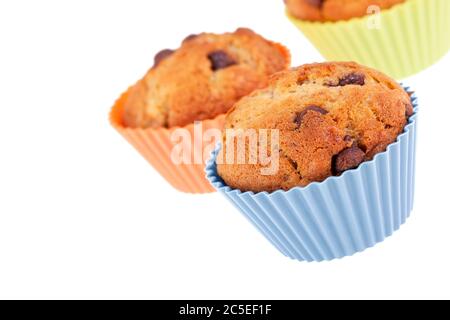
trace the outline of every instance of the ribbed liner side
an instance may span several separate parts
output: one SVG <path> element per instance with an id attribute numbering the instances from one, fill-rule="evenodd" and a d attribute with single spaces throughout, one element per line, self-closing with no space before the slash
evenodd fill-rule
<path id="1" fill-rule="evenodd" d="M 125 93 L 116 103 L 111 111 L 110 118 L 111 125 L 151 164 L 155 169 L 163 177 L 175 188 L 180 191 L 188 193 L 209 193 L 215 191 L 204 175 L 204 164 L 175 164 L 171 158 L 171 152 L 176 144 L 171 140 L 172 133 L 179 128 L 172 128 L 168 129 L 164 128 L 154 129 L 127 128 L 123 126 L 121 122 L 123 110 L 123 102 L 125 101 L 127 93 Z M 221 115 L 214 119 L 202 121 L 202 125 L 204 129 L 214 128 L 222 131 L 225 115 Z M 197 153 L 203 155 L 209 145 L 196 143 L 193 139 L 193 147 Z M 189 132 L 191 137 L 195 137 L 193 124 L 182 127 Z M 199 140 L 203 137 L 197 137 Z"/>
<path id="2" fill-rule="evenodd" d="M 336 259 L 355 254 L 373 246 L 388 237 L 403 224 L 410 215 L 414 197 L 415 147 L 417 108 L 417 99 L 412 96 L 415 111 L 404 131 L 398 138 L 396 142 L 390 145 L 386 151 L 375 156 L 374 160 L 362 164 L 358 169 L 348 171 L 339 177 L 331 177 L 321 183 L 313 183 L 304 188 L 297 187 L 287 191 L 280 190 L 273 193 L 262 192 L 256 194 L 252 192 L 243 192 L 227 187 L 217 174 L 215 161 L 219 148 L 215 151 L 206 168 L 207 176 L 212 185 L 238 208 L 279 251 L 291 258 L 303 261 L 319 261 Z"/>

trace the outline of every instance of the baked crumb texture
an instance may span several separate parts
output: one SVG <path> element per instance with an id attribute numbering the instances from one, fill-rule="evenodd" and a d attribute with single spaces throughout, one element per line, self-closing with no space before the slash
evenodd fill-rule
<path id="1" fill-rule="evenodd" d="M 131 90 L 125 103 L 123 124 L 127 127 L 154 128 L 184 126 L 198 120 L 210 119 L 227 112 L 232 105 L 242 97 L 257 89 L 267 85 L 268 78 L 271 74 L 288 68 L 290 64 L 290 57 L 286 48 L 280 45 L 267 40 L 248 29 L 241 28 L 232 33 L 218 34 L 205 33 L 186 37 L 178 50 L 163 50 L 155 56 L 155 64 L 148 72 Z"/>
<path id="2" fill-rule="evenodd" d="M 378 6 L 381 10 L 388 9 L 397 4 L 405 2 L 407 0 L 284 0 L 285 3 L 290 13 L 298 19 L 312 21 L 333 21 L 348 20 L 357 17 L 361 17 L 367 15 L 370 6 Z"/>
<path id="3" fill-rule="evenodd" d="M 312 182 L 320 182 L 331 176 L 337 176 L 348 170 L 356 168 L 363 162 L 372 159 L 378 153 L 385 151 L 388 145 L 394 142 L 403 131 L 408 119 L 414 113 L 410 97 L 398 83 L 378 71 L 350 62 L 335 63 L 331 62 L 306 65 L 273 75 L 267 88 L 256 91 L 240 100 L 227 115 L 225 128 L 246 129 L 278 129 L 280 134 L 279 148 L 279 171 L 274 175 L 265 176 L 261 174 L 262 164 L 218 164 L 218 173 L 229 186 L 246 191 L 273 191 L 281 189 L 288 190 L 297 186 L 305 186 Z M 249 154 L 249 144 L 247 140 L 246 153 Z M 227 151 L 224 140 L 222 152 Z"/>

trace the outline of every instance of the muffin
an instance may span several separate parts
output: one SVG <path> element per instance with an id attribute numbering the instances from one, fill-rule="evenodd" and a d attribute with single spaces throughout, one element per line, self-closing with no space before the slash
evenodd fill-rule
<path id="1" fill-rule="evenodd" d="M 271 74 L 288 68 L 290 64 L 290 54 L 284 46 L 267 40 L 250 30 L 242 28 L 234 32 L 220 35 L 207 33 L 189 36 L 184 39 L 180 48 L 176 50 L 164 50 L 155 55 L 154 64 L 147 74 L 117 100 L 110 114 L 110 122 L 115 129 L 140 152 L 143 157 L 177 190 L 190 193 L 205 193 L 215 191 L 204 177 L 204 161 L 210 154 L 215 144 L 209 142 L 211 133 L 219 139 L 225 115 L 235 102 L 252 91 L 265 86 Z M 180 156 L 180 147 L 189 154 Z"/>
<path id="2" fill-rule="evenodd" d="M 313 182 L 320 182 L 331 176 L 339 175 L 347 170 L 356 168 L 365 161 L 372 160 L 377 153 L 385 151 L 388 145 L 394 142 L 403 130 L 413 110 L 409 95 L 394 80 L 375 70 L 353 63 L 329 63 L 310 64 L 274 75 L 266 88 L 256 91 L 239 101 L 227 115 L 224 129 L 253 129 L 257 131 L 261 129 L 275 129 L 279 131 L 279 171 L 273 175 L 261 175 L 262 164 L 218 164 L 218 173 L 228 185 L 237 189 L 256 192 L 265 191 L 271 192 L 279 189 L 288 190 L 297 186 L 303 187 Z M 227 145 L 224 140 L 222 151 L 226 153 Z M 249 154 L 250 143 L 247 143 L 245 153 Z M 234 138 L 234 149 L 239 140 Z"/>
<path id="3" fill-rule="evenodd" d="M 261 233 L 268 241 L 287 257 L 301 261 L 320 261 L 337 259 L 363 251 L 383 241 L 401 227 L 411 215 L 414 201 L 417 101 L 414 93 L 408 87 L 402 88 L 382 73 L 353 63 L 324 63 L 308 65 L 274 75 L 267 88 L 255 92 L 237 103 L 227 116 L 224 141 L 213 153 L 206 167 L 207 177 L 216 190 L 234 205 Z M 240 143 L 245 152 L 258 150 L 260 159 L 254 164 L 250 155 L 241 158 L 242 164 L 234 164 L 226 158 L 234 145 L 225 136 L 234 137 L 230 133 L 240 132 L 244 135 L 252 131 L 260 133 L 260 138 L 278 131 L 278 139 L 269 139 L 267 145 L 262 138 L 256 146 L 250 139 Z M 273 166 L 260 157 L 270 149 L 271 162 L 275 162 L 275 155 L 279 156 L 278 170 L 262 173 L 260 162 Z M 275 131 L 263 131 L 272 127 Z"/>
<path id="4" fill-rule="evenodd" d="M 372 6 L 376 6 L 381 10 L 389 9 L 395 5 L 405 2 L 407 0 L 284 0 L 288 10 L 293 16 L 299 19 L 310 21 L 335 21 L 348 20 L 357 17 L 361 17 L 370 14 L 369 9 Z"/>
<path id="5" fill-rule="evenodd" d="M 154 65 L 148 72 L 131 90 L 125 103 L 124 124 L 129 127 L 151 128 L 184 126 L 197 121 L 213 118 L 228 111 L 231 106 L 242 97 L 257 89 L 265 86 L 269 75 L 286 68 L 289 63 L 289 56 L 284 47 L 267 40 L 248 29 L 241 28 L 232 33 L 218 35 L 209 33 L 188 36 L 178 50 L 164 50 L 156 55 Z"/>
<path id="6" fill-rule="evenodd" d="M 435 63 L 448 52 L 450 45 L 450 23 L 447 18 L 450 14 L 450 1 L 446 0 L 285 0 L 287 16 L 303 33 L 319 51 L 326 60 L 333 61 L 354 61 L 381 71 L 396 79 L 402 79 L 417 74 Z"/>

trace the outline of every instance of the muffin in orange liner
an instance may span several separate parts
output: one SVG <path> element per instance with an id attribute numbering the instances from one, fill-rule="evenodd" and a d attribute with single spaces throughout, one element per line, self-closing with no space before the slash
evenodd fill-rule
<path id="1" fill-rule="evenodd" d="M 110 114 L 110 123 L 161 175 L 176 189 L 183 192 L 197 194 L 214 192 L 214 189 L 205 177 L 204 168 L 204 164 L 177 164 L 172 161 L 171 154 L 173 149 L 177 144 L 170 139 L 175 130 L 180 129 L 180 127 L 168 128 L 163 127 L 155 129 L 151 128 L 144 129 L 140 128 L 129 128 L 123 125 L 124 100 L 125 102 L 129 89 L 116 102 Z M 214 128 L 219 129 L 223 129 L 225 114 L 218 116 L 214 119 L 202 121 L 203 130 Z M 190 124 L 182 128 L 189 132 L 194 140 L 194 124 Z M 203 143 L 199 154 L 209 154 L 209 144 Z M 193 148 L 198 147 L 200 144 L 193 141 Z"/>
<path id="2" fill-rule="evenodd" d="M 290 66 L 291 58 L 289 50 L 282 45 L 265 39 L 248 29 L 241 28 L 232 33 L 218 35 L 206 33 L 187 37 L 180 48 L 176 50 L 164 50 L 155 57 L 155 64 L 145 77 L 125 92 L 114 105 L 110 115 L 110 123 L 129 143 L 133 145 L 152 166 L 175 188 L 185 193 L 207 193 L 215 191 L 205 177 L 205 162 L 221 138 L 225 114 L 240 98 L 265 85 L 272 73 L 284 70 Z M 202 89 L 208 81 L 216 81 L 213 94 L 205 89 L 198 90 L 196 85 L 189 87 L 190 84 L 203 83 Z M 166 114 L 160 113 L 162 109 L 153 109 L 146 102 L 157 100 L 157 106 L 164 106 Z M 168 97 L 167 91 L 176 99 L 160 100 Z M 223 96 L 217 94 L 217 90 L 225 90 Z M 217 79 L 223 79 L 224 83 L 217 84 Z M 182 91 L 177 93 L 181 86 Z"/>

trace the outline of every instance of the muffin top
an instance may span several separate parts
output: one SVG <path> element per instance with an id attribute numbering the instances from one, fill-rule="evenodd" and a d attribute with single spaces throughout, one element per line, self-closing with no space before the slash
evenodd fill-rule
<path id="1" fill-rule="evenodd" d="M 130 89 L 129 94 L 124 106 L 124 114 L 123 121 L 125 126 L 130 127 L 150 128 L 184 126 L 198 120 L 210 119 L 227 112 L 232 105 L 242 97 L 256 89 L 266 86 L 269 75 L 288 68 L 290 63 L 290 56 L 286 49 L 282 46 L 267 40 L 248 29 L 241 28 L 232 33 L 218 35 L 209 33 L 188 36 L 178 50 L 164 50 L 156 55 L 154 65 L 140 81 Z"/>
<path id="2" fill-rule="evenodd" d="M 347 170 L 356 168 L 363 162 L 372 159 L 377 153 L 385 151 L 388 145 L 394 142 L 399 134 L 403 132 L 408 119 L 414 113 L 410 97 L 400 85 L 385 75 L 372 69 L 350 62 L 331 62 L 306 65 L 273 75 L 267 88 L 256 91 L 239 101 L 229 112 L 226 118 L 225 129 L 241 129 L 247 133 L 249 128 L 261 133 L 261 129 L 277 129 L 279 140 L 272 146 L 269 139 L 268 148 L 262 151 L 271 156 L 271 150 L 279 150 L 279 168 L 273 175 L 263 175 L 261 169 L 268 166 L 260 162 L 253 164 L 248 160 L 250 151 L 255 149 L 247 139 L 244 145 L 246 161 L 242 165 L 238 161 L 218 163 L 218 173 L 228 186 L 246 191 L 273 191 L 281 189 L 288 190 L 297 186 L 305 186 L 312 182 L 320 182 L 331 176 L 337 176 Z M 227 146 L 225 133 L 219 158 L 226 159 L 230 146 L 237 151 L 238 138 Z"/>
<path id="3" fill-rule="evenodd" d="M 317 21 L 331 21 L 348 20 L 357 17 L 361 17 L 370 13 L 368 11 L 370 6 L 378 6 L 381 10 L 388 9 L 397 4 L 405 2 L 407 0 L 284 0 L 289 11 L 292 15 L 302 20 Z"/>

